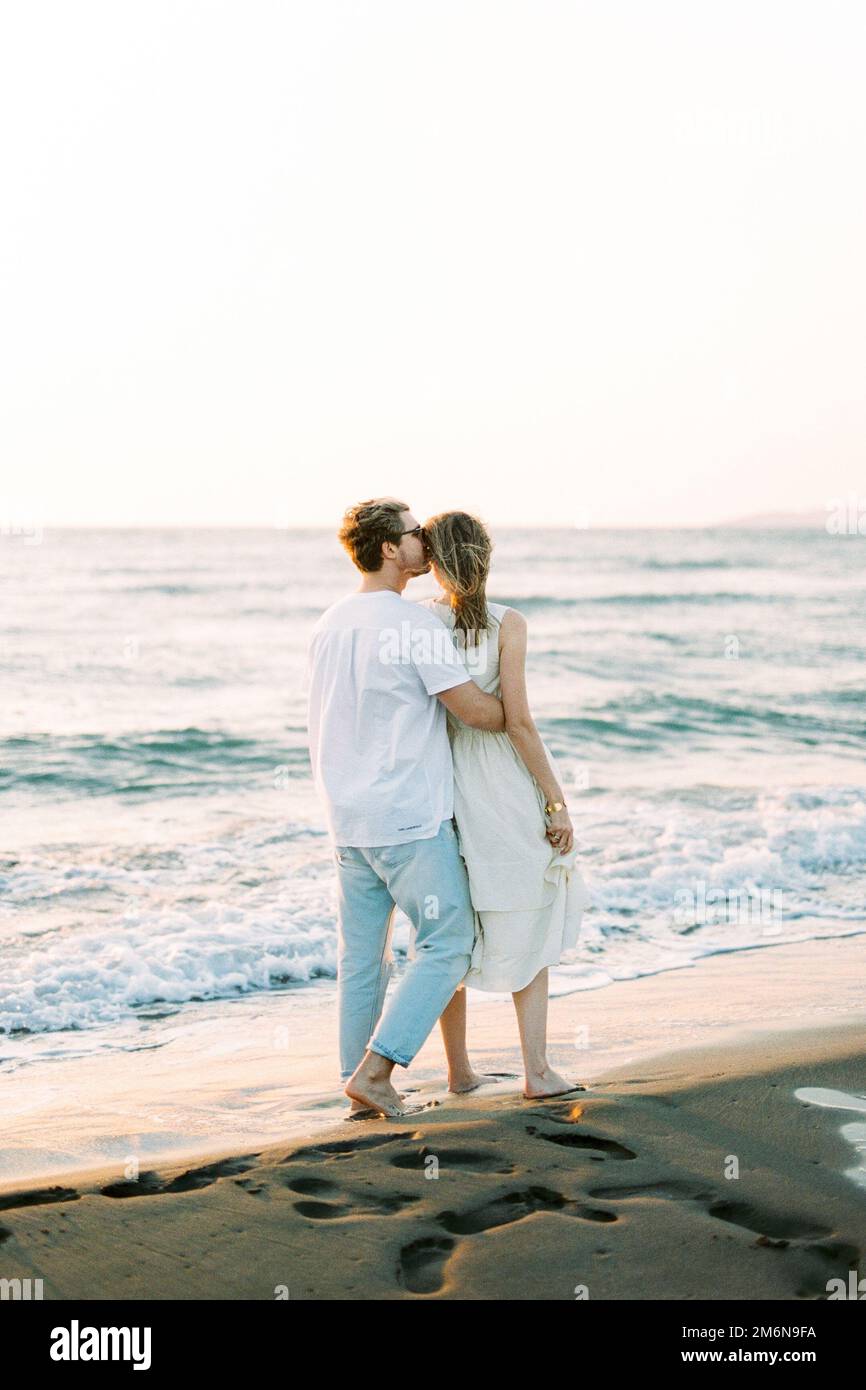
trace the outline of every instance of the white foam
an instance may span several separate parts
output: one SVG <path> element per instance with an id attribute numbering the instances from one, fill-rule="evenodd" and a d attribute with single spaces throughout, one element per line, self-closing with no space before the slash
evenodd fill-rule
<path id="1" fill-rule="evenodd" d="M 806 1103 L 830 1109 L 866 1114 L 866 1096 L 831 1089 L 802 1087 L 794 1091 L 795 1098 Z M 844 1124 L 839 1128 L 843 1138 L 852 1145 L 858 1157 L 857 1164 L 852 1168 L 845 1170 L 845 1174 L 860 1186 L 866 1187 L 866 1122 L 858 1121 Z"/>
<path id="2" fill-rule="evenodd" d="M 142 820 L 139 833 L 100 844 L 96 824 L 90 822 L 91 843 L 41 844 L 0 868 L 0 935 L 4 956 L 0 1028 L 80 1029 L 122 1018 L 137 1008 L 296 986 L 336 974 L 335 876 L 327 838 L 318 830 L 309 786 L 301 782 L 269 801 L 260 800 L 242 820 L 232 798 L 196 806 L 191 798 L 178 805 L 175 822 L 151 838 L 151 819 Z M 866 930 L 862 883 L 866 852 L 866 789 L 829 786 L 752 793 L 714 788 L 675 793 L 609 791 L 576 804 L 575 815 L 584 875 L 593 897 L 576 950 L 551 972 L 551 992 L 562 994 L 683 967 L 708 955 Z M 677 895 L 700 885 L 747 909 L 731 920 L 725 906 L 695 921 L 676 920 Z M 781 895 L 778 918 L 756 914 L 761 892 Z M 398 913 L 393 943 L 398 955 L 408 947 L 409 925 Z"/>

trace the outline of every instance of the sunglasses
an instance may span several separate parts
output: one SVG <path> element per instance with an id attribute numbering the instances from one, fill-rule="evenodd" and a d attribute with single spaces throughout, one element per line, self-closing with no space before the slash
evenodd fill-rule
<path id="1" fill-rule="evenodd" d="M 424 529 L 422 525 L 402 531 L 401 535 L 418 535 L 422 542 L 425 540 Z"/>

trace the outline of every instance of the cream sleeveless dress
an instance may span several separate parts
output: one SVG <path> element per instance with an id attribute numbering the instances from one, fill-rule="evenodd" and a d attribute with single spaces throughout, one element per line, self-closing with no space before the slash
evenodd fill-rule
<path id="1" fill-rule="evenodd" d="M 506 734 L 469 728 L 449 712 L 447 718 L 454 768 L 454 814 L 461 852 L 467 868 L 476 920 L 476 935 L 470 968 L 462 983 L 482 991 L 513 992 L 527 987 L 543 967 L 557 964 L 563 952 L 575 946 L 589 895 L 577 867 L 575 849 L 565 856 L 555 851 L 546 837 L 545 798 Z M 487 601 L 491 628 L 478 647 L 460 648 L 470 674 L 483 691 L 500 696 L 499 655 L 499 627 L 508 607 Z M 453 613 L 448 605 L 432 598 L 422 604 L 453 628 Z M 558 769 L 547 745 L 543 745 L 554 771 Z"/>

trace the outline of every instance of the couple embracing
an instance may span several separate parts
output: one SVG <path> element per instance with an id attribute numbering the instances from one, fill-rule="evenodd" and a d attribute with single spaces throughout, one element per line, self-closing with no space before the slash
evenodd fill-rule
<path id="1" fill-rule="evenodd" d="M 492 542 L 482 522 L 463 512 L 444 512 L 421 526 L 402 501 L 382 497 L 348 509 L 338 536 L 362 576 L 358 590 L 329 607 L 315 626 L 309 649 L 309 738 L 314 778 L 326 810 L 338 881 L 338 994 L 341 1079 L 355 1115 L 412 1113 L 390 1081 L 394 1065 L 408 1067 L 438 1020 L 447 1056 L 449 1089 L 457 1094 L 473 1090 L 488 1078 L 473 1071 L 466 1047 L 466 987 L 513 994 L 524 1061 L 527 1100 L 584 1089 L 553 1071 L 547 1059 L 547 970 L 577 939 L 587 894 L 575 862 L 573 830 L 553 758 L 537 732 L 528 704 L 525 685 L 526 621 L 520 613 L 485 597 Z M 390 943 L 394 906 L 406 913 L 414 929 L 412 958 L 385 1007 L 392 966 Z M 409 580 L 432 570 L 442 592 L 434 599 L 417 604 L 401 597 Z"/>

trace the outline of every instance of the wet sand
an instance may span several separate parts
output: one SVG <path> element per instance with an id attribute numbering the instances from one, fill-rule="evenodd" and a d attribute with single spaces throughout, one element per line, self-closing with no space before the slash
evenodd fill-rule
<path id="1" fill-rule="evenodd" d="M 818 1025 L 735 1029 L 730 987 L 727 1017 L 704 1043 L 642 1054 L 585 1079 L 587 1090 L 541 1103 L 522 1101 L 519 1078 L 506 1077 L 464 1097 L 450 1097 L 439 1080 L 420 1080 L 408 1098 L 424 1108 L 403 1120 L 344 1120 L 312 1135 L 192 1163 L 171 1160 L 122 1172 L 115 1163 L 36 1184 L 7 1184 L 0 1193 L 0 1276 L 42 1280 L 46 1299 L 576 1299 L 826 1299 L 852 1269 L 866 1276 L 866 1157 L 855 1147 L 859 1115 L 797 1098 L 800 1087 L 839 1093 L 856 1104 L 866 1091 L 866 1015 L 827 1018 Z M 706 1003 L 724 1017 L 719 979 L 735 976 L 742 957 L 716 958 L 706 984 Z M 632 983 L 660 1009 L 663 992 L 685 985 L 685 971 Z M 755 953 L 752 972 L 772 969 L 784 989 L 781 950 Z M 608 990 L 576 997 L 582 1011 L 611 994 Z M 821 994 L 821 970 L 801 985 Z M 553 1002 L 552 1012 L 576 1005 L 571 997 Z M 853 949 L 863 938 L 829 944 Z"/>

